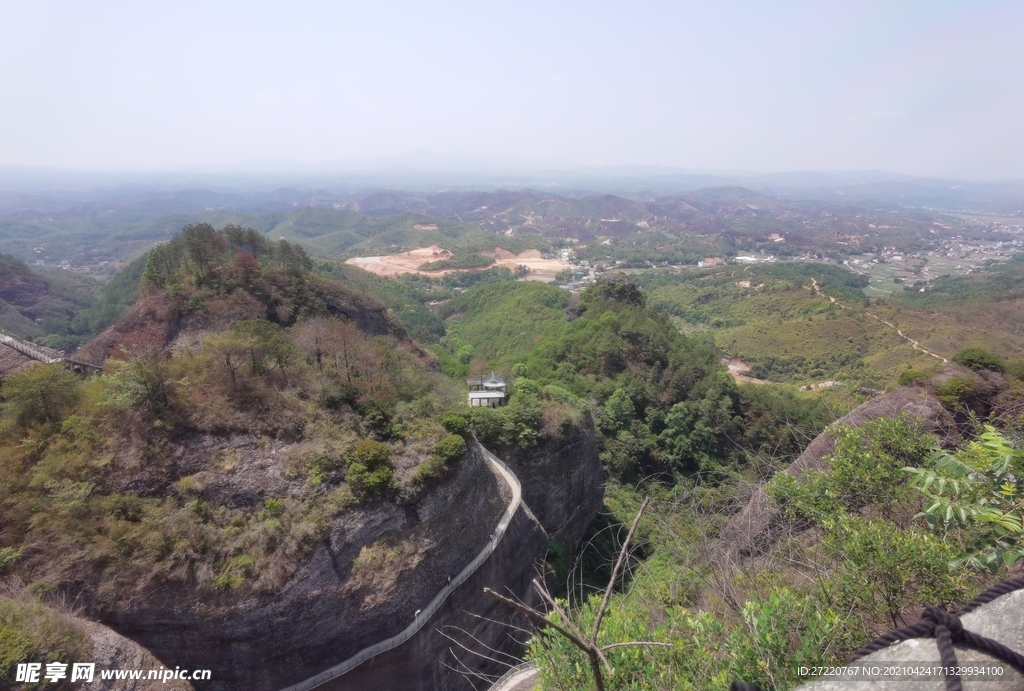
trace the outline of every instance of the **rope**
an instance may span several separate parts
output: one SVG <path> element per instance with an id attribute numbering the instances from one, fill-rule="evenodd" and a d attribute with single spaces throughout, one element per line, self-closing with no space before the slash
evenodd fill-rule
<path id="1" fill-rule="evenodd" d="M 985 591 L 965 605 L 956 615 L 937 607 L 927 606 L 920 622 L 894 630 L 880 636 L 855 652 L 851 662 L 888 647 L 894 643 L 915 638 L 935 638 L 942 663 L 946 671 L 945 681 L 946 691 L 963 691 L 960 676 L 956 674 L 957 660 L 954 646 L 959 645 L 972 650 L 985 653 L 1012 666 L 1024 675 L 1024 656 L 991 639 L 966 630 L 963 626 L 959 617 L 1011 592 L 1024 589 L 1024 576 L 1019 576 L 999 583 Z M 757 685 L 734 680 L 730 691 L 761 691 Z"/>

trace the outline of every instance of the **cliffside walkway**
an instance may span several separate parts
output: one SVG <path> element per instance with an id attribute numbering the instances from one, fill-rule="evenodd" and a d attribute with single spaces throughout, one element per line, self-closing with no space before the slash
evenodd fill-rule
<path id="1" fill-rule="evenodd" d="M 55 364 L 62 363 L 81 370 L 89 369 L 102 370 L 101 366 L 71 358 L 62 352 L 34 344 L 21 338 L 10 332 L 0 329 L 0 343 L 34 360 L 47 364 Z"/>
<path id="2" fill-rule="evenodd" d="M 526 662 L 512 668 L 490 687 L 489 691 L 531 691 L 536 688 L 538 681 L 537 677 L 539 672 L 536 666 L 531 662 Z"/>
<path id="3" fill-rule="evenodd" d="M 310 678 L 280 690 L 283 691 L 307 691 L 345 674 L 364 662 L 375 656 L 399 646 L 414 636 L 427 623 L 454 590 L 466 581 L 489 557 L 503 537 L 506 529 L 521 504 L 521 485 L 518 479 L 504 463 L 477 442 L 485 458 L 504 479 L 511 489 L 513 495 L 510 503 L 497 524 L 495 535 L 473 560 L 446 584 L 425 607 L 420 610 L 411 624 L 396 635 L 360 651 L 348 659 Z"/>

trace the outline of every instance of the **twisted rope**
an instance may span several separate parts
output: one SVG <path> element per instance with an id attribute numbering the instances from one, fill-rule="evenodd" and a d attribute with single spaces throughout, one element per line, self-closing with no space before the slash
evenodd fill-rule
<path id="1" fill-rule="evenodd" d="M 1024 656 L 998 642 L 964 629 L 959 617 L 1011 592 L 1024 589 L 1024 575 L 1001 582 L 988 589 L 965 605 L 957 614 L 951 614 L 940 608 L 931 606 L 926 608 L 920 621 L 882 635 L 855 652 L 851 662 L 888 647 L 894 643 L 915 638 L 935 638 L 942 663 L 946 670 L 945 683 L 946 691 L 962 691 L 961 679 L 955 672 L 957 661 L 954 645 L 958 645 L 987 654 L 1010 665 L 1024 675 Z M 730 691 L 761 691 L 756 684 L 734 681 Z"/>

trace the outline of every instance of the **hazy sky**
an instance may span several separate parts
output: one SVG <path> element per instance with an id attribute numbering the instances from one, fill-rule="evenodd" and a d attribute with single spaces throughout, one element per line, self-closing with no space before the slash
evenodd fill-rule
<path id="1" fill-rule="evenodd" d="M 162 169 L 282 159 L 310 162 L 347 160 L 423 151 L 473 156 L 513 156 L 586 165 L 651 164 L 697 169 L 781 171 L 877 169 L 980 179 L 1024 176 L 1024 1 L 738 2 L 556 2 L 252 2 L 61 2 L 0 0 L 0 163 L 99 169 Z"/>

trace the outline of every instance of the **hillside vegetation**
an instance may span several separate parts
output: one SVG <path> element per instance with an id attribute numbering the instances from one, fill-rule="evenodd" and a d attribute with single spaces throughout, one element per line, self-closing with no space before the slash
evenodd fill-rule
<path id="1" fill-rule="evenodd" d="M 127 317 L 105 333 L 92 352 L 110 355 L 103 374 L 84 380 L 56 365 L 37 365 L 3 381 L 0 442 L 0 570 L 40 589 L 76 593 L 97 604 L 170 590 L 190 598 L 218 592 L 237 597 L 276 589 L 291 575 L 334 516 L 350 505 L 382 499 L 414 502 L 424 486 L 456 465 L 467 447 L 440 424 L 442 413 L 457 401 L 457 394 L 379 303 L 344 284 L 309 275 L 301 247 L 269 241 L 256 232 L 232 226 L 220 231 L 199 223 L 147 255 L 142 296 Z"/>
<path id="2" fill-rule="evenodd" d="M 893 385 L 903 371 L 935 368 L 942 361 L 914 348 L 909 338 L 919 341 L 921 347 L 948 359 L 963 347 L 984 346 L 1009 359 L 1024 356 L 1019 325 L 1019 291 L 1024 289 L 1024 273 L 1019 262 L 1011 262 L 979 275 L 942 279 L 925 293 L 908 292 L 888 300 L 868 302 L 859 292 L 867 279 L 841 267 L 812 263 L 723 268 L 677 274 L 650 272 L 639 276 L 637 281 L 651 292 L 653 307 L 677 318 L 683 330 L 707 329 L 725 354 L 740 358 L 752 367 L 751 376 L 776 382 L 811 384 L 828 380 L 841 380 L 877 390 Z"/>
<path id="3" fill-rule="evenodd" d="M 375 216 L 353 211 L 306 209 L 262 216 L 276 242 L 252 227 L 195 222 L 151 249 L 46 338 L 71 340 L 102 329 L 79 353 L 106 366 L 102 373 L 84 379 L 57 366 L 34 365 L 3 380 L 0 393 L 0 571 L 6 581 L 28 583 L 32 595 L 71 594 L 98 608 L 129 598 L 244 599 L 274 593 L 295 574 L 334 518 L 355 506 L 389 501 L 410 510 L 461 463 L 470 431 L 498 453 L 556 444 L 593 428 L 606 482 L 605 510 L 581 546 L 552 544 L 549 559 L 567 617 L 591 625 L 601 604 L 590 588 L 610 577 L 610 563 L 644 495 L 653 498 L 599 634 L 604 645 L 638 639 L 668 644 L 666 648 L 613 647 L 608 689 L 638 688 L 656 679 L 677 688 L 705 688 L 738 678 L 777 689 L 796 685 L 796 664 L 841 662 L 870 636 L 908 621 L 927 603 L 953 607 L 1024 556 L 1019 514 L 1024 467 L 1019 447 L 1024 380 L 1018 313 L 1023 263 L 1012 262 L 990 273 L 934 282 L 934 289 L 870 303 L 862 295 L 865 278 L 838 266 L 796 262 L 687 272 L 605 273 L 578 295 L 495 268 L 437 278 L 384 279 L 331 258 L 311 257 L 295 237 L 326 253 L 377 252 L 403 242 L 452 240 L 464 255 L 493 246 L 494 233 L 417 215 Z M 916 418 L 888 416 L 861 425 L 831 427 L 836 449 L 813 471 L 781 473 L 839 415 L 898 382 L 933 403 L 947 427 L 946 448 Z M 717 542 L 732 518 L 765 480 L 768 504 L 786 526 L 761 553 L 725 564 L 729 546 Z M 788 218 L 785 207 L 738 189 L 676 199 L 670 213 L 704 222 L 713 207 L 739 225 Z M 530 653 L 552 688 L 586 688 L 590 668 L 550 628 L 534 637 Z M 508 406 L 467 409 L 464 380 L 494 369 L 509 381 Z M 21 609 L 1 612 L 26 651 L 48 649 Z M 642 221 L 649 217 L 612 199 L 588 198 L 570 209 Z M 724 355 L 742 358 L 767 385 L 739 383 L 721 362 Z M 828 379 L 848 385 L 804 394 L 796 386 Z M 22 264 L 10 263 L 21 281 L 39 285 Z M 909 337 L 948 360 L 916 350 Z M 554 203 L 533 209 L 556 215 Z M 383 194 L 382 207 L 402 201 Z"/>

